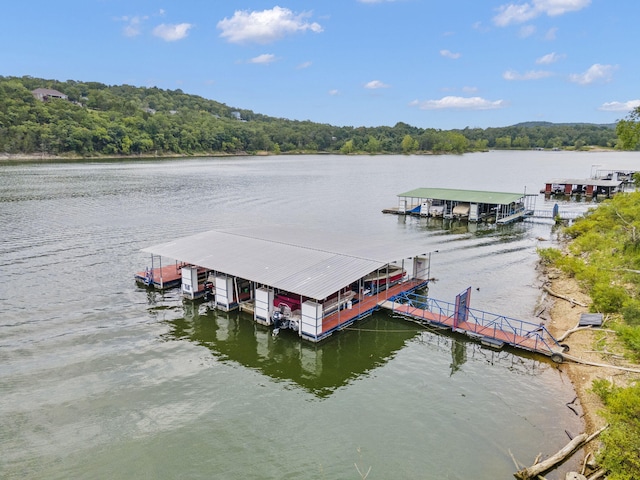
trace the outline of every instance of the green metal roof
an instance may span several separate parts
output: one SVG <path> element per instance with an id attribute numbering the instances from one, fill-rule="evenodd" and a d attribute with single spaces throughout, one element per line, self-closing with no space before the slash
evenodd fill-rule
<path id="1" fill-rule="evenodd" d="M 398 194 L 398 197 L 406 197 L 422 199 L 432 199 L 453 201 L 475 203 L 507 205 L 520 199 L 526 195 L 522 193 L 496 192 L 437 188 L 418 188 L 404 193 Z"/>

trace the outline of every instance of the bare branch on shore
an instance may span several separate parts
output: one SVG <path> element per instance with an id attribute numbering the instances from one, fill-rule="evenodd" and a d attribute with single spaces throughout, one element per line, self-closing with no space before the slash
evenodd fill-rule
<path id="1" fill-rule="evenodd" d="M 559 298 L 567 301 L 575 305 L 581 306 L 583 307 L 587 307 L 587 305 L 583 303 L 571 298 L 564 295 L 559 294 L 550 289 L 548 286 L 544 285 L 541 287 L 549 294 L 557 298 Z"/>
<path id="2" fill-rule="evenodd" d="M 608 427 L 608 424 L 591 435 L 587 436 L 586 432 L 575 437 L 554 455 L 543 461 L 534 463 L 531 467 L 525 468 L 518 471 L 513 475 L 519 480 L 528 480 L 537 478 L 540 475 L 550 470 L 563 461 L 580 448 L 588 443 L 595 438 Z"/>

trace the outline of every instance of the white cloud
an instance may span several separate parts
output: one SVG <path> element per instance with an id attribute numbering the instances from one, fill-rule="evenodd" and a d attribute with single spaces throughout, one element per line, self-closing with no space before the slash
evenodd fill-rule
<path id="1" fill-rule="evenodd" d="M 551 64 L 556 62 L 566 57 L 565 56 L 565 55 L 554 53 L 556 52 L 552 52 L 550 53 L 545 55 L 537 59 L 536 59 L 535 63 L 538 64 Z"/>
<path id="2" fill-rule="evenodd" d="M 304 69 L 309 68 L 312 64 L 312 62 L 311 61 L 307 61 L 300 64 L 295 68 L 300 69 Z"/>
<path id="3" fill-rule="evenodd" d="M 486 33 L 490 31 L 490 27 L 484 25 L 482 22 L 479 21 L 472 24 L 472 28 L 482 33 Z"/>
<path id="4" fill-rule="evenodd" d="M 556 39 L 558 29 L 557 27 L 553 27 L 548 30 L 544 37 L 545 40 L 552 41 Z"/>
<path id="5" fill-rule="evenodd" d="M 470 93 L 475 93 L 478 91 L 478 87 L 466 86 L 462 88 L 462 91 L 465 93 L 472 94 Z"/>
<path id="6" fill-rule="evenodd" d="M 148 16 L 124 16 L 117 19 L 118 20 L 127 23 L 123 28 L 123 34 L 128 37 L 133 37 L 137 36 L 141 34 L 141 27 L 143 22 L 149 18 Z"/>
<path id="7" fill-rule="evenodd" d="M 537 28 L 533 25 L 527 25 L 520 28 L 519 35 L 522 38 L 526 38 L 534 34 Z"/>
<path id="8" fill-rule="evenodd" d="M 188 35 L 188 31 L 194 26 L 188 23 L 182 23 L 180 24 L 161 24 L 155 27 L 153 31 L 154 35 L 161 38 L 166 41 L 175 41 L 180 40 L 184 38 Z"/>
<path id="9" fill-rule="evenodd" d="M 529 4 L 517 5 L 510 4 L 499 7 L 499 13 L 492 19 L 497 26 L 507 26 L 513 23 L 523 23 L 536 17 L 540 14 Z"/>
<path id="10" fill-rule="evenodd" d="M 495 25 L 503 27 L 513 24 L 523 23 L 531 20 L 541 15 L 554 16 L 558 16 L 570 12 L 578 11 L 590 5 L 591 0 L 532 0 L 531 3 L 526 3 L 516 4 L 512 3 L 503 5 L 498 8 L 498 13 L 493 19 Z"/>
<path id="11" fill-rule="evenodd" d="M 328 92 L 330 96 L 336 96 L 340 94 L 339 90 L 335 89 L 333 89 Z"/>
<path id="12" fill-rule="evenodd" d="M 569 81 L 583 85 L 588 85 L 598 81 L 606 83 L 611 80 L 613 72 L 617 67 L 610 65 L 593 64 L 586 72 L 579 74 L 573 74 L 569 76 Z"/>
<path id="13" fill-rule="evenodd" d="M 555 16 L 562 15 L 568 12 L 578 11 L 590 5 L 591 0 L 533 0 L 533 2 L 537 8 L 545 13 L 549 16 Z"/>
<path id="14" fill-rule="evenodd" d="M 316 22 L 310 23 L 305 20 L 311 13 L 296 14 L 288 9 L 277 6 L 270 10 L 256 11 L 236 11 L 231 19 L 225 18 L 217 23 L 217 28 L 223 32 L 219 35 L 232 43 L 252 43 L 267 44 L 278 40 L 288 35 L 309 30 L 319 34 L 324 29 Z"/>
<path id="15" fill-rule="evenodd" d="M 486 110 L 503 108 L 507 106 L 507 103 L 503 100 L 492 101 L 479 97 L 470 97 L 446 96 L 440 99 L 421 101 L 415 100 L 409 104 L 413 106 L 417 106 L 423 110 L 455 109 L 462 110 Z"/>
<path id="16" fill-rule="evenodd" d="M 441 56 L 448 58 L 455 59 L 457 59 L 461 57 L 461 54 L 459 53 L 455 53 L 445 49 L 441 50 L 440 51 Z"/>
<path id="17" fill-rule="evenodd" d="M 373 89 L 388 88 L 391 86 L 378 80 L 374 80 L 367 83 L 366 83 L 364 87 L 368 89 Z"/>
<path id="18" fill-rule="evenodd" d="M 248 63 L 257 64 L 267 65 L 276 61 L 276 58 L 274 54 L 262 54 L 260 55 L 255 57 L 249 60 Z"/>
<path id="19" fill-rule="evenodd" d="M 607 102 L 603 104 L 598 109 L 604 111 L 627 112 L 633 110 L 638 107 L 640 107 L 640 99 L 636 99 L 623 102 L 614 101 L 612 102 Z"/>
<path id="20" fill-rule="evenodd" d="M 508 70 L 503 73 L 503 78 L 508 81 L 521 80 L 536 80 L 549 77 L 553 75 L 553 73 L 548 71 L 540 70 L 534 70 L 523 73 L 522 74 L 512 70 Z"/>
<path id="21" fill-rule="evenodd" d="M 127 24 L 123 27 L 123 35 L 130 37 L 134 37 L 139 35 L 142 33 L 142 29 L 143 23 L 153 16 L 153 17 L 164 16 L 165 12 L 162 8 L 156 13 L 151 15 L 139 15 L 131 16 L 127 15 L 120 17 L 114 19 L 117 21 L 121 21 Z"/>

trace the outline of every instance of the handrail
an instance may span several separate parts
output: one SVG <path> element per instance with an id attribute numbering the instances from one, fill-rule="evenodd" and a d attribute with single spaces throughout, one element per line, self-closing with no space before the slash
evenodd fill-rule
<path id="1" fill-rule="evenodd" d="M 525 348 L 530 348 L 524 345 L 524 340 L 533 339 L 535 350 L 545 350 L 552 352 L 554 347 L 560 347 L 559 343 L 543 325 L 476 309 L 465 307 L 468 315 L 463 323 L 465 332 L 475 333 L 484 337 L 498 338 L 496 334 L 497 330 L 507 335 L 507 343 Z M 400 295 L 394 300 L 393 310 L 396 303 L 407 305 L 416 309 L 411 315 L 433 322 L 443 324 L 447 320 L 453 319 L 456 313 L 455 304 L 418 294 L 414 292 Z M 448 322 L 452 325 L 456 326 L 457 322 Z"/>

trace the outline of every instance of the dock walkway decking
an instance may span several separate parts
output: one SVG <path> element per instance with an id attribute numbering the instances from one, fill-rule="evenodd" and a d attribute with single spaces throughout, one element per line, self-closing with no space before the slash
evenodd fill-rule
<path id="1" fill-rule="evenodd" d="M 165 290 L 179 286 L 181 282 L 181 272 L 182 264 L 171 264 L 163 266 L 148 268 L 144 271 L 136 272 L 134 277 L 137 282 L 148 287 L 152 287 L 158 290 Z"/>
<path id="2" fill-rule="evenodd" d="M 381 306 L 401 315 L 406 316 L 423 324 L 428 324 L 449 329 L 453 332 L 464 334 L 490 347 L 501 348 L 504 344 L 549 356 L 554 361 L 559 363 L 563 361 L 564 346 L 559 344 L 544 326 L 466 307 L 460 313 L 454 304 L 422 296 L 413 293 L 406 295 L 402 295 L 391 301 L 385 301 Z"/>
<path id="3" fill-rule="evenodd" d="M 381 306 L 381 303 L 391 300 L 399 295 L 409 293 L 427 284 L 425 280 L 411 280 L 399 283 L 375 294 L 368 296 L 362 296 L 357 303 L 355 303 L 351 309 L 343 309 L 325 317 L 322 322 L 322 338 L 337 329 L 341 329 L 350 325 L 358 319 L 370 314 Z"/>

